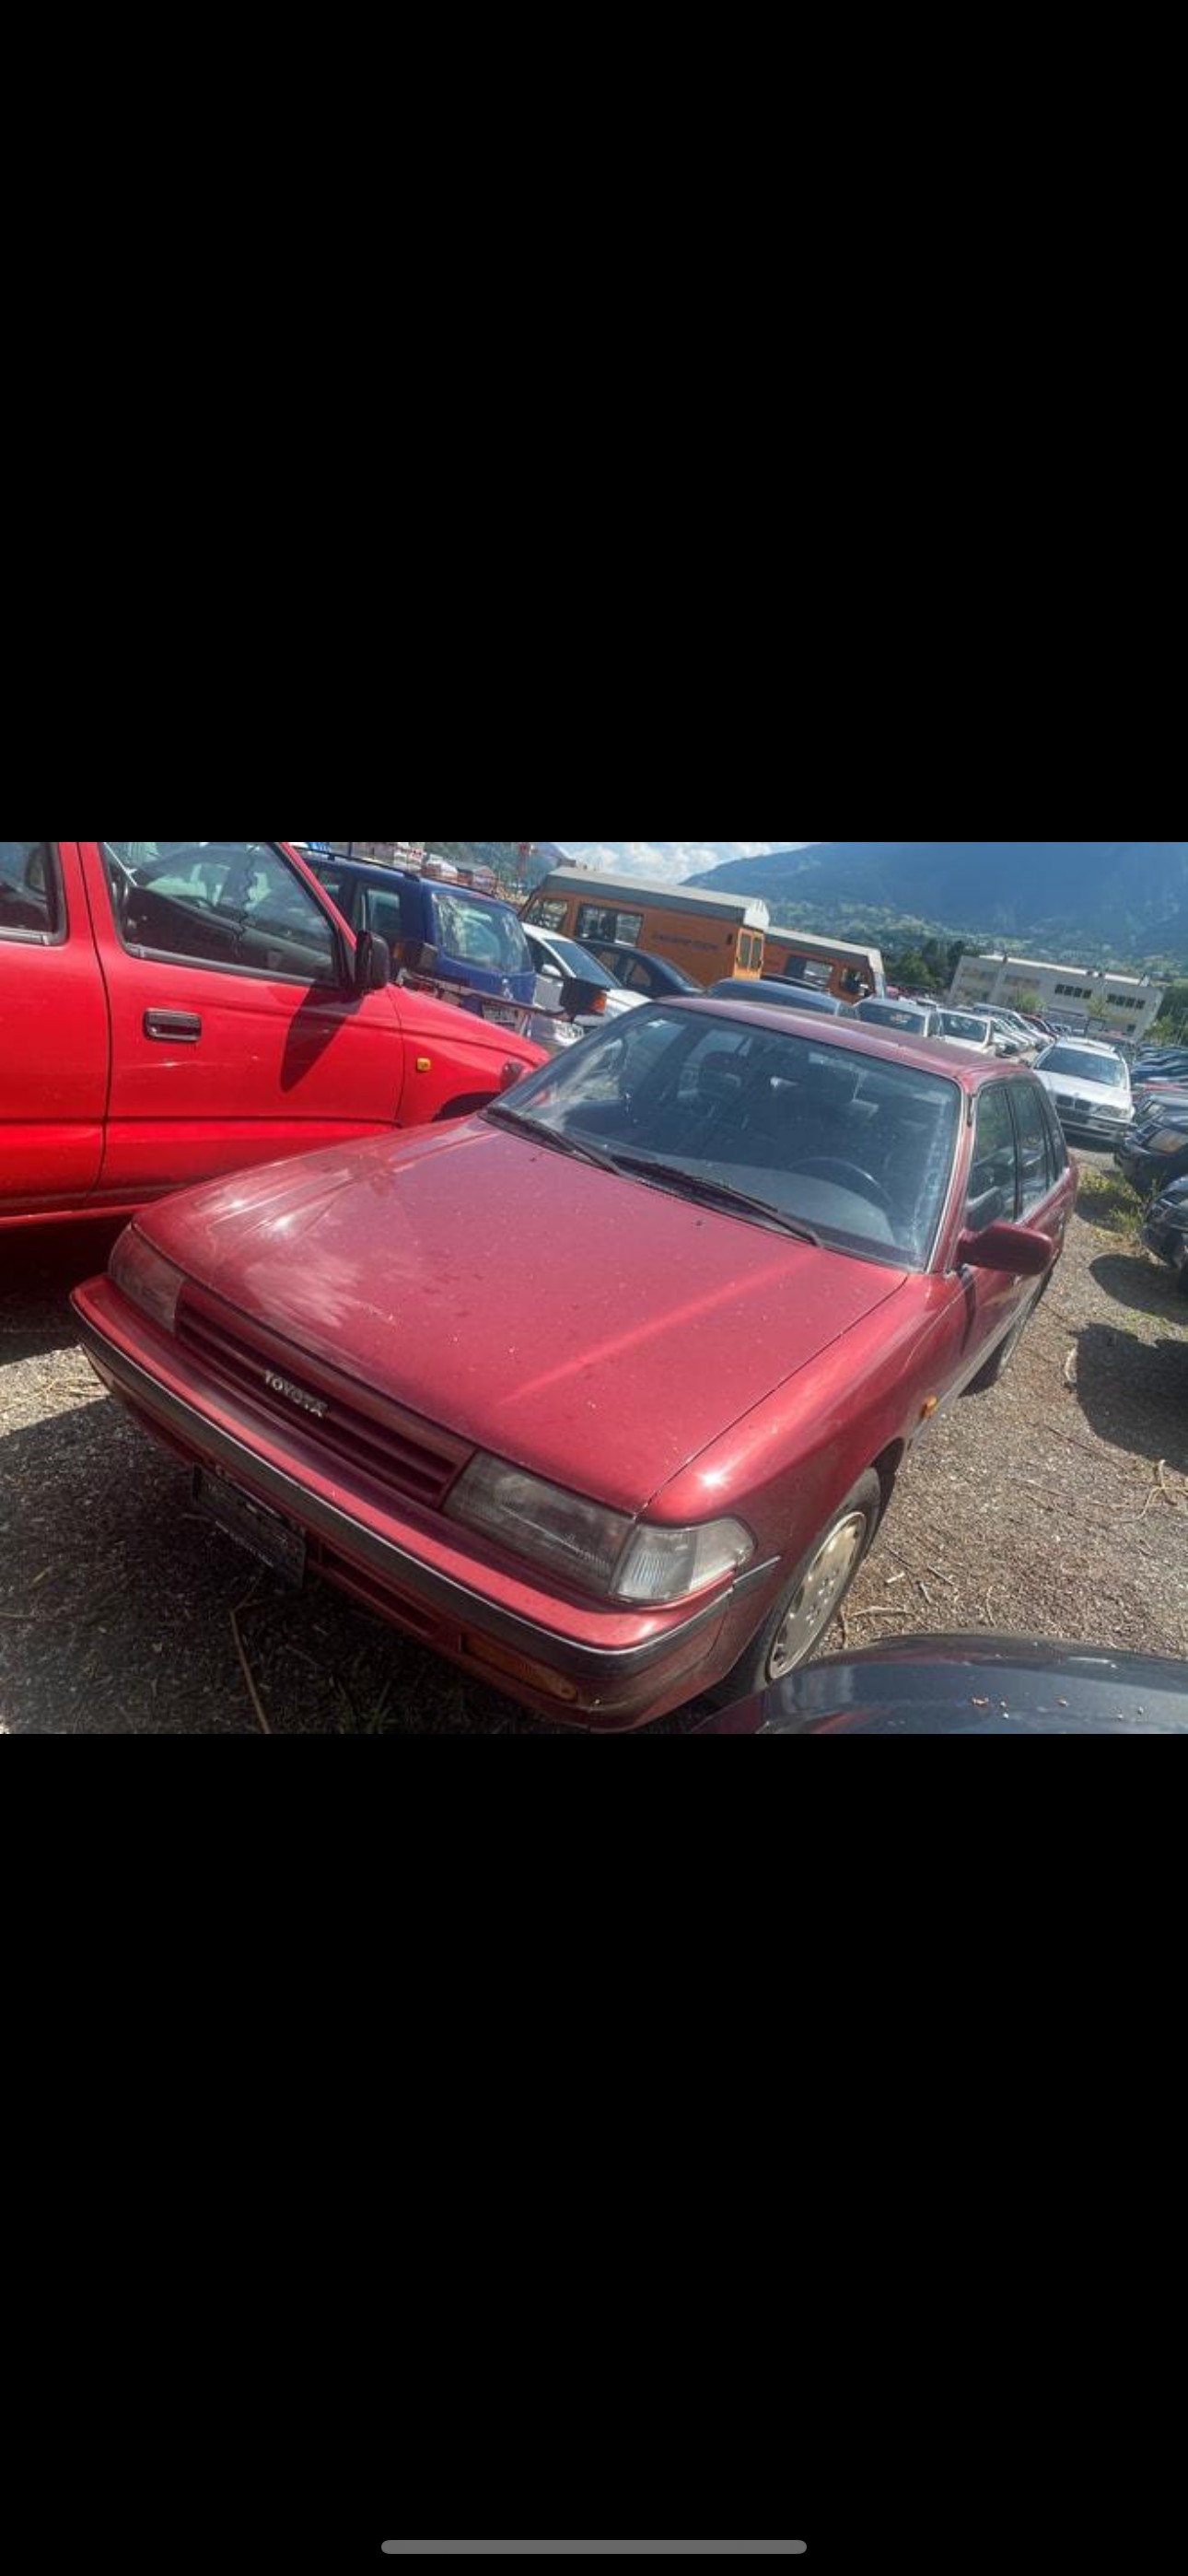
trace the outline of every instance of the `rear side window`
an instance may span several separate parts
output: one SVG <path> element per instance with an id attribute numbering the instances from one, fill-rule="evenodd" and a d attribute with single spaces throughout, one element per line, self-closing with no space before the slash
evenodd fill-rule
<path id="1" fill-rule="evenodd" d="M 1068 1148 L 1058 1116 L 1049 1094 L 1042 1086 L 1037 1086 L 1040 1103 L 1048 1133 L 1049 1147 L 1049 1164 L 1053 1187 L 1057 1184 L 1067 1170 L 1069 1161 Z"/>
<path id="2" fill-rule="evenodd" d="M 43 944 L 61 939 L 65 933 L 65 913 L 60 881 L 56 845 L 0 843 L 0 937 Z"/>
<path id="3" fill-rule="evenodd" d="M 1016 1218 L 1018 1174 L 1016 1136 L 1005 1084 L 998 1083 L 982 1091 L 977 1104 L 974 1152 L 966 1210 L 966 1228 L 978 1233 L 994 1223 Z"/>
<path id="4" fill-rule="evenodd" d="M 623 984 L 629 989 L 652 995 L 655 989 L 655 979 L 649 965 L 641 958 L 628 958 L 621 963 L 618 969 Z"/>
<path id="5" fill-rule="evenodd" d="M 314 870 L 320 882 L 334 904 L 346 919 L 350 920 L 350 896 L 347 881 L 342 873 L 326 869 L 314 862 Z"/>
<path id="6" fill-rule="evenodd" d="M 397 947 L 406 935 L 400 894 L 373 889 L 368 890 L 366 901 L 368 926 L 373 933 L 393 948 Z"/>
<path id="7" fill-rule="evenodd" d="M 1040 1206 L 1053 1187 L 1049 1131 L 1042 1104 L 1044 1096 L 1038 1084 L 1019 1082 L 1009 1086 L 1018 1132 L 1020 1172 L 1020 1216 L 1025 1218 Z"/>

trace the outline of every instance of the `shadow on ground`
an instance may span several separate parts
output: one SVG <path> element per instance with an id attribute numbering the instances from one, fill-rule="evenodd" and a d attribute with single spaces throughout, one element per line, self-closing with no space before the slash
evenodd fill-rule
<path id="1" fill-rule="evenodd" d="M 86 1401 L 0 1440 L 0 1715 L 11 1732 L 243 1734 L 262 1731 L 239 1660 L 230 1616 L 234 1610 L 269 1731 L 280 1733 L 554 1733 L 498 1694 L 465 1677 L 317 1582 L 294 1593 L 193 1512 L 188 1477 L 109 1400 Z"/>
<path id="2" fill-rule="evenodd" d="M 1102 1440 L 1133 1455 L 1167 1463 L 1177 1473 L 1188 1475 L 1188 1336 L 1151 1344 L 1124 1328 L 1091 1323 L 1080 1333 L 1077 1356 L 1077 1395 L 1088 1422 Z"/>
<path id="3" fill-rule="evenodd" d="M 1090 1264 L 1093 1278 L 1109 1297 L 1118 1303 L 1167 1323 L 1188 1322 L 1188 1300 L 1180 1295 L 1174 1276 L 1169 1268 L 1156 1264 L 1144 1255 L 1102 1255 Z"/>
<path id="4" fill-rule="evenodd" d="M 0 1368 L 70 1346 L 77 1338 L 69 1306 L 71 1289 L 104 1269 L 122 1226 L 105 1221 L 79 1226 L 38 1228 L 0 1233 Z"/>

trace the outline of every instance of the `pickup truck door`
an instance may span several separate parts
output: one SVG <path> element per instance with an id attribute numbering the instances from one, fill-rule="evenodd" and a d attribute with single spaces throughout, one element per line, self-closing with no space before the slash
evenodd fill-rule
<path id="1" fill-rule="evenodd" d="M 330 906 L 283 844 L 83 844 L 82 853 L 112 1024 L 112 1081 L 102 1181 L 103 1194 L 151 1194 L 249 1164 L 395 1127 L 404 1090 L 405 1050 L 395 998 L 389 990 L 357 996 L 349 982 L 352 950 Z"/>
<path id="2" fill-rule="evenodd" d="M 85 1200 L 99 1180 L 109 1064 L 108 1013 L 85 896 L 78 844 L 0 844 L 0 1220 L 53 1212 Z"/>

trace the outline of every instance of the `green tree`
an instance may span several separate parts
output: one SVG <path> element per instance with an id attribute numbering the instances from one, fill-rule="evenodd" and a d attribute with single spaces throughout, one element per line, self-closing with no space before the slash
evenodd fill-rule
<path id="1" fill-rule="evenodd" d="M 1170 984 L 1165 994 L 1158 1018 L 1151 1031 L 1152 1038 L 1174 1042 L 1179 1041 L 1188 1023 L 1188 982 L 1178 981 Z"/>

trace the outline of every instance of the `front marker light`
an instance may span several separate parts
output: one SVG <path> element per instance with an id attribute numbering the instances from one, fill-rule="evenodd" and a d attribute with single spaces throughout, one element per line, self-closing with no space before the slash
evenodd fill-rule
<path id="1" fill-rule="evenodd" d="M 445 1508 L 449 1517 L 483 1533 L 511 1551 L 556 1572 L 603 1599 L 654 1607 L 669 1606 L 728 1578 L 753 1556 L 754 1540 L 742 1524 L 732 1519 L 675 1530 L 636 1522 L 621 1513 L 599 1506 L 490 1456 L 480 1454 L 462 1474 Z"/>
<path id="2" fill-rule="evenodd" d="M 661 1605 L 689 1597 L 737 1573 L 755 1551 L 751 1534 L 735 1519 L 723 1519 L 711 1524 L 669 1530 L 644 1524 L 638 1525 L 615 1578 L 614 1597 L 640 1604 Z"/>
<path id="3" fill-rule="evenodd" d="M 109 1262 L 109 1278 L 126 1298 L 166 1331 L 174 1332 L 180 1295 L 185 1282 L 184 1274 L 155 1249 L 135 1226 L 131 1224 L 119 1238 Z"/>

